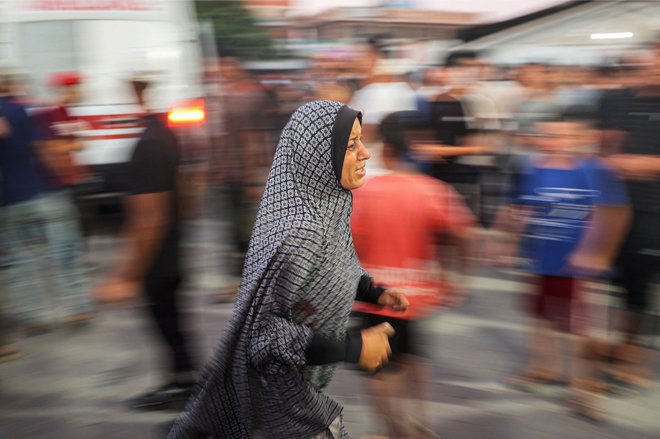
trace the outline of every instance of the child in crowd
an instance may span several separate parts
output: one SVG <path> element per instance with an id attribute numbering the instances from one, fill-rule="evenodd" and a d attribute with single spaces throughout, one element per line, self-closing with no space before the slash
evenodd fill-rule
<path id="1" fill-rule="evenodd" d="M 559 334 L 567 334 L 572 344 L 570 384 L 573 391 L 575 408 L 580 414 L 599 419 L 602 413 L 594 397 L 600 390 L 594 362 L 594 343 L 587 338 L 588 318 L 586 303 L 580 280 L 602 276 L 609 270 L 626 228 L 629 215 L 628 200 L 624 185 L 607 165 L 593 154 L 598 133 L 595 129 L 590 114 L 584 108 L 572 107 L 563 110 L 557 117 L 536 124 L 537 132 L 535 143 L 537 154 L 524 160 L 512 186 L 507 230 L 515 236 L 522 236 L 520 248 L 529 261 L 528 270 L 536 276 L 532 282 L 535 291 L 529 308 L 534 318 L 529 344 L 529 358 L 527 366 L 521 373 L 510 379 L 510 384 L 528 390 L 538 385 L 561 383 L 565 381 L 559 342 Z"/>
<path id="2" fill-rule="evenodd" d="M 411 305 L 406 312 L 398 312 L 357 302 L 357 309 L 366 313 L 368 326 L 388 322 L 395 328 L 395 335 L 390 341 L 393 354 L 387 367 L 370 380 L 376 406 L 388 428 L 390 437 L 436 438 L 429 427 L 424 406 L 424 389 L 428 384 L 428 367 L 419 355 L 418 321 L 430 315 L 441 306 L 460 301 L 457 288 L 447 290 L 444 280 L 444 264 L 440 266 L 438 259 L 438 238 L 442 236 L 451 239 L 465 256 L 473 235 L 474 218 L 460 196 L 446 183 L 417 172 L 414 166 L 408 159 L 408 145 L 418 127 L 419 113 L 406 111 L 389 114 L 381 121 L 380 132 L 383 143 L 383 160 L 387 173 L 370 179 L 364 187 L 354 193 L 352 228 L 355 246 L 362 265 L 373 277 L 375 282 L 404 291 Z M 394 405 L 405 398 L 418 402 L 415 406 Z M 464 268 L 468 265 L 463 260 L 459 265 Z"/>

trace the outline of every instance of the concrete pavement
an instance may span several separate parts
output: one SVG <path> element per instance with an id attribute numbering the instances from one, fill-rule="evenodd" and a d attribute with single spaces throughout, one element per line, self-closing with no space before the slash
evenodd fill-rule
<path id="1" fill-rule="evenodd" d="M 538 438 L 585 439 L 615 438 L 640 439 L 660 437 L 660 390 L 656 373 L 654 390 L 636 397 L 607 399 L 606 406 L 611 415 L 607 424 L 596 425 L 571 415 L 565 405 L 566 389 L 557 388 L 539 393 L 526 393 L 510 389 L 502 384 L 504 378 L 517 370 L 524 358 L 524 345 L 527 320 L 519 304 L 527 292 L 520 278 L 512 272 L 484 272 L 472 279 L 472 297 L 463 307 L 440 314 L 425 323 L 422 338 L 435 370 L 428 386 L 433 398 L 430 402 L 434 430 L 444 439 L 534 439 Z M 0 364 L 0 438 L 14 439 L 31 438 L 57 439 L 74 438 L 163 438 L 168 424 L 176 414 L 129 411 L 123 404 L 125 399 L 159 384 L 160 366 L 158 349 L 141 306 L 105 307 L 88 327 L 74 329 L 61 328 L 51 333 L 19 340 L 24 357 L 16 361 Z M 215 286 L 227 282 L 228 277 L 215 271 L 227 250 L 205 238 L 213 223 L 199 222 L 197 231 L 188 240 L 194 281 L 186 289 L 186 314 L 194 329 L 197 352 L 210 353 L 231 311 L 231 305 L 209 305 L 208 298 Z M 365 376 L 361 373 L 344 368 L 339 370 L 328 391 L 345 406 L 345 421 L 352 437 L 382 432 L 366 392 Z M 117 247 L 115 239 L 100 237 L 91 241 L 91 252 L 99 274 L 103 273 L 112 252 Z M 590 302 L 602 304 L 602 296 L 593 293 Z M 656 350 L 654 358 L 656 369 L 660 358 Z"/>

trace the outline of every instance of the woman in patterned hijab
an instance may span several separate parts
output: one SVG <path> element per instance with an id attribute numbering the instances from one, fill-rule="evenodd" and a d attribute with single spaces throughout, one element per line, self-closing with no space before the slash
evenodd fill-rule
<path id="1" fill-rule="evenodd" d="M 393 331 L 386 324 L 349 335 L 346 330 L 352 303 L 356 298 L 395 308 L 407 308 L 407 301 L 402 293 L 375 287 L 360 266 L 354 249 L 349 225 L 352 206 L 351 191 L 364 183 L 366 161 L 371 156 L 361 141 L 361 113 L 335 101 L 314 101 L 299 108 L 292 116 L 281 135 L 255 225 L 243 272 L 243 277 L 233 316 L 225 332 L 220 347 L 202 373 L 197 391 L 169 435 L 169 439 L 216 438 L 249 438 L 300 439 L 349 437 L 341 424 L 341 406 L 322 392 L 332 377 L 336 362 L 356 362 L 365 370 L 376 371 L 389 357 L 388 337 Z"/>

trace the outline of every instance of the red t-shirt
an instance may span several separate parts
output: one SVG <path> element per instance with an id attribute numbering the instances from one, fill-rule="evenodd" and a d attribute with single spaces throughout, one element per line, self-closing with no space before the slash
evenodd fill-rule
<path id="1" fill-rule="evenodd" d="M 356 309 L 407 319 L 420 318 L 433 312 L 440 303 L 444 289 L 443 274 L 438 260 L 437 237 L 444 232 L 458 231 L 475 223 L 474 218 L 462 199 L 451 186 L 431 177 L 415 174 L 391 174 L 370 178 L 362 188 L 354 191 L 352 223 L 353 238 L 358 255 L 363 266 L 374 279 L 375 283 L 391 287 L 400 287 L 405 290 L 410 302 L 409 310 L 405 312 L 394 312 L 374 307 L 368 310 L 364 304 L 357 304 Z"/>

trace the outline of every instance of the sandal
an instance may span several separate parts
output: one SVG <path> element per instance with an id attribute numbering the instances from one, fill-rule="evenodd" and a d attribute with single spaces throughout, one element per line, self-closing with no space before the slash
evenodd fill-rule
<path id="1" fill-rule="evenodd" d="M 414 437 L 422 439 L 438 439 L 441 437 L 435 433 L 429 426 L 422 422 L 418 419 L 414 417 L 410 416 L 408 420 L 409 424 L 414 432 Z"/>
<path id="2" fill-rule="evenodd" d="M 85 313 L 80 313 L 68 316 L 62 319 L 62 323 L 66 325 L 73 325 L 75 326 L 84 325 L 88 323 L 95 317 L 95 313 L 91 312 L 83 312 Z"/>
<path id="3" fill-rule="evenodd" d="M 607 375 L 609 386 L 608 391 L 614 394 L 625 395 L 631 395 L 638 394 L 653 387 L 651 380 L 648 378 L 649 374 L 648 366 L 645 366 L 646 360 L 643 347 L 630 345 L 620 345 L 614 347 L 609 358 L 610 366 Z"/>
<path id="4" fill-rule="evenodd" d="M 40 323 L 36 324 L 30 324 L 23 327 L 23 332 L 27 337 L 33 336 L 37 336 L 46 334 L 51 332 L 52 328 L 50 324 L 46 323 Z"/>
<path id="5" fill-rule="evenodd" d="M 627 376 L 620 373 L 609 373 L 606 378 L 607 384 L 606 390 L 609 395 L 623 397 L 631 397 L 640 395 L 652 388 L 651 382 L 638 376 Z"/>
<path id="6" fill-rule="evenodd" d="M 17 360 L 22 356 L 21 352 L 18 349 L 14 344 L 9 344 L 5 345 L 0 345 L 0 363 Z"/>
<path id="7" fill-rule="evenodd" d="M 588 392 L 580 392 L 575 395 L 569 400 L 573 413 L 591 422 L 602 424 L 606 419 L 607 413 L 600 403 L 598 403 L 598 395 Z"/>
<path id="8" fill-rule="evenodd" d="M 566 380 L 558 377 L 554 377 L 535 372 L 524 372 L 520 374 L 512 376 L 505 380 L 505 383 L 511 387 L 525 391 L 532 391 L 540 386 L 564 386 L 568 383 Z"/>

